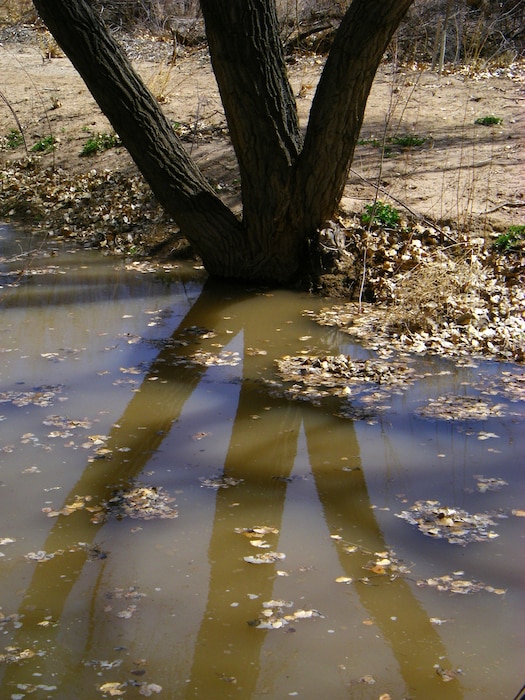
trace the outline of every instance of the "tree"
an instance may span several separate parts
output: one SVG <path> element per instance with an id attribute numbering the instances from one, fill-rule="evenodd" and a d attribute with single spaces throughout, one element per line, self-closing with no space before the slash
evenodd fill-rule
<path id="1" fill-rule="evenodd" d="M 243 214 L 240 221 L 218 197 L 182 145 L 151 93 L 138 77 L 124 53 L 87 0 L 34 0 L 34 5 L 54 37 L 74 65 L 161 204 L 179 226 L 213 276 L 291 284 L 315 272 L 319 257 L 318 230 L 333 214 L 341 197 L 360 130 L 371 83 L 390 39 L 413 0 L 353 0 L 340 25 L 316 90 L 304 138 L 299 126 L 294 97 L 287 76 L 285 58 L 279 35 L 275 0 L 201 0 L 211 58 L 241 174 Z"/>

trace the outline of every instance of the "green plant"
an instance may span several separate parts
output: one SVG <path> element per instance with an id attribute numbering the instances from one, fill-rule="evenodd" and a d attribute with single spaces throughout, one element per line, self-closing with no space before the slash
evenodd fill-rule
<path id="1" fill-rule="evenodd" d="M 410 148 L 411 147 L 417 147 L 423 145 L 427 141 L 427 137 L 421 137 L 416 135 L 410 134 L 405 134 L 403 135 L 395 136 L 388 139 L 388 142 L 398 146 Z"/>
<path id="2" fill-rule="evenodd" d="M 384 144 L 382 140 L 371 137 L 367 139 L 360 139 L 358 142 L 359 145 L 368 145 L 373 147 L 380 148 L 385 145 L 385 150 L 388 150 L 386 144 L 404 147 L 406 148 L 422 146 L 428 139 L 427 137 L 423 137 L 411 134 L 403 134 L 401 135 L 386 138 Z"/>
<path id="3" fill-rule="evenodd" d="M 50 135 L 43 138 L 38 141 L 32 146 L 30 150 L 35 153 L 48 153 L 54 150 L 56 142 L 56 139 L 51 135 Z"/>
<path id="4" fill-rule="evenodd" d="M 357 145 L 362 145 L 366 146 L 367 145 L 378 148 L 382 146 L 382 141 L 377 139 L 373 137 L 371 137 L 367 139 L 360 139 L 357 143 L 359 144 Z"/>
<path id="5" fill-rule="evenodd" d="M 110 134 L 101 133 L 90 136 L 84 145 L 80 153 L 80 156 L 87 157 L 95 155 L 96 153 L 105 151 L 121 144 L 119 137 L 115 134 Z"/>
<path id="6" fill-rule="evenodd" d="M 481 117 L 477 118 L 474 123 L 477 124 L 486 126 L 497 125 L 502 123 L 504 119 L 491 115 Z"/>
<path id="7" fill-rule="evenodd" d="M 373 204 L 365 205 L 364 210 L 361 215 L 361 220 L 363 224 L 368 225 L 374 224 L 388 228 L 395 228 L 399 225 L 400 219 L 400 212 L 394 207 L 379 200 L 378 200 Z"/>
<path id="8" fill-rule="evenodd" d="M 5 148 L 12 150 L 23 144 L 23 136 L 21 132 L 17 129 L 12 128 L 9 132 L 8 135 L 3 138 L 2 141 Z"/>
<path id="9" fill-rule="evenodd" d="M 520 247 L 520 243 L 525 243 L 525 225 L 516 225 L 514 226 L 510 226 L 506 232 L 497 237 L 492 246 L 500 253 L 516 250 Z"/>

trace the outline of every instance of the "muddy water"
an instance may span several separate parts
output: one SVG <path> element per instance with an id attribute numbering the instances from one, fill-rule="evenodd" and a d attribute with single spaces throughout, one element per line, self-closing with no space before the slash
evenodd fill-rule
<path id="1" fill-rule="evenodd" d="M 301 313 L 326 303 L 300 294 L 234 289 L 209 283 L 190 265 L 156 275 L 94 252 L 72 252 L 53 246 L 40 252 L 19 286 L 11 286 L 28 258 L 2 263 L 0 300 L 0 698 L 94 699 L 99 697 L 232 698 L 380 698 L 511 700 L 523 684 L 523 509 L 524 404 L 504 392 L 503 381 L 520 372 L 517 367 L 478 362 L 459 367 L 450 361 L 407 359 L 420 377 L 407 389 L 392 393 L 380 412 L 355 420 L 340 417 L 341 401 L 328 399 L 319 405 L 287 399 L 275 385 L 275 358 L 307 352 L 365 358 L 373 354 L 348 342 L 348 336 L 318 326 Z M 420 500 L 492 518 L 491 537 L 461 545 L 424 533 L 399 516 Z M 492 418 L 426 419 L 419 412 L 432 398 L 478 396 L 493 406 Z M 31 245 L 25 236 L 0 229 L 0 256 L 14 255 Z M 271 563 L 257 563 L 264 554 Z"/>

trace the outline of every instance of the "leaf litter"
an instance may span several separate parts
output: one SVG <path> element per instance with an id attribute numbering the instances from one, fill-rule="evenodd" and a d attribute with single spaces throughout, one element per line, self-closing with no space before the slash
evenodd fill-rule
<path id="1" fill-rule="evenodd" d="M 366 576 L 361 578 L 356 582 L 367 585 L 376 584 L 382 580 L 391 582 L 400 577 L 407 578 L 414 581 L 418 587 L 429 587 L 441 592 L 466 595 L 483 591 L 497 595 L 504 595 L 506 590 L 488 585 L 480 581 L 465 579 L 465 571 L 458 571 L 438 577 L 433 577 L 426 579 L 415 579 L 410 576 L 413 566 L 405 564 L 398 558 L 392 549 L 373 553 L 373 558 L 363 565 L 363 569 L 373 574 L 373 578 Z M 370 551 L 356 545 L 345 543 L 343 539 L 337 536 L 337 543 L 345 553 L 352 554 L 371 555 Z M 334 582 L 348 585 L 354 582 L 353 578 L 346 576 L 339 576 Z M 450 621 L 432 617 L 429 621 L 434 625 L 440 625 Z M 374 624 L 370 621 L 365 621 L 364 624 Z"/>
<path id="2" fill-rule="evenodd" d="M 457 571 L 440 577 L 433 577 L 426 579 L 421 579 L 416 581 L 417 587 L 427 587 L 434 588 L 438 591 L 464 595 L 483 591 L 498 595 L 505 595 L 506 589 L 498 589 L 476 580 L 468 580 L 463 577 L 465 572 L 461 571 Z"/>
<path id="3" fill-rule="evenodd" d="M 171 519 L 178 517 L 178 510 L 171 504 L 176 500 L 159 487 L 152 487 L 144 485 L 138 485 L 129 489 L 121 489 L 110 499 L 102 504 L 107 516 L 112 516 L 121 519 L 127 516 L 133 519 L 141 519 L 148 520 L 156 518 Z"/>
<path id="4" fill-rule="evenodd" d="M 324 617 L 318 610 L 310 609 L 311 610 L 299 609 L 287 612 L 295 604 L 291 601 L 281 600 L 270 600 L 262 603 L 262 609 L 259 617 L 248 622 L 249 626 L 267 630 L 280 629 L 298 620 L 309 619 L 316 617 Z"/>
<path id="5" fill-rule="evenodd" d="M 429 501 L 418 501 L 408 510 L 395 515 L 411 524 L 416 526 L 424 535 L 438 539 L 445 539 L 451 544 L 458 544 L 464 546 L 473 542 L 491 541 L 499 535 L 489 528 L 496 525 L 488 514 L 482 513 L 472 515 L 459 508 L 443 506 L 437 501 L 427 500 Z"/>
<path id="6" fill-rule="evenodd" d="M 285 553 L 273 551 L 268 552 L 263 553 L 256 555 L 251 555 L 243 557 L 244 561 L 248 563 L 255 564 L 272 564 L 277 561 L 282 560 L 287 557 Z"/>
<path id="7" fill-rule="evenodd" d="M 209 478 L 203 477 L 199 479 L 202 487 L 209 488 L 215 490 L 223 489 L 237 486 L 244 481 L 244 479 L 224 476 L 219 476 L 217 477 L 211 477 Z"/>
<path id="8" fill-rule="evenodd" d="M 484 493 L 487 491 L 499 491 L 503 486 L 508 486 L 508 482 L 500 478 L 496 477 L 486 477 L 479 475 L 474 475 L 474 477 L 477 481 L 476 487 L 479 492 Z"/>
<path id="9" fill-rule="evenodd" d="M 20 407 L 31 405 L 42 407 L 52 406 L 55 400 L 64 401 L 68 398 L 60 395 L 64 389 L 64 385 L 46 385 L 35 387 L 29 391 L 8 391 L 0 392 L 0 403 L 11 403 L 13 406 Z"/>
<path id="10" fill-rule="evenodd" d="M 62 509 L 58 510 L 46 507 L 41 510 L 49 517 L 68 516 L 77 511 L 86 510 L 92 514 L 91 521 L 96 524 L 104 522 L 110 517 L 114 517 L 120 520 L 126 517 L 147 520 L 158 518 L 163 519 L 172 519 L 178 517 L 178 511 L 174 505 L 175 498 L 171 496 L 160 487 L 138 484 L 129 488 L 116 491 L 112 497 L 98 505 L 91 503 L 92 499 L 91 495 L 83 496 L 77 496 L 74 501 L 65 505 Z"/>
<path id="11" fill-rule="evenodd" d="M 449 421 L 480 420 L 486 420 L 492 417 L 505 415 L 505 407 L 501 404 L 495 404 L 484 400 L 480 397 L 466 396 L 457 396 L 451 394 L 429 399 L 426 405 L 415 411 L 417 417 L 434 420 L 438 419 Z"/>
<path id="12" fill-rule="evenodd" d="M 277 360 L 276 363 L 281 382 L 272 382 L 273 392 L 288 398 L 308 401 L 317 406 L 324 397 L 335 397 L 345 400 L 339 414 L 344 417 L 367 419 L 387 407 L 393 393 L 401 393 L 411 385 L 416 378 L 414 371 L 406 362 L 371 358 L 363 360 L 353 359 L 345 354 L 320 356 L 314 355 L 285 356 Z M 285 386 L 283 382 L 295 382 L 290 386 Z"/>

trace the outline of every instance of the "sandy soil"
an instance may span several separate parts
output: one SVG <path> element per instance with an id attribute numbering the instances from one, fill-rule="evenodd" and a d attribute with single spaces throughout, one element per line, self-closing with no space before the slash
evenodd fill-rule
<path id="1" fill-rule="evenodd" d="M 510 225 L 525 222 L 523 182 L 525 155 L 525 65 L 472 75 L 464 71 L 441 75 L 413 65 L 395 71 L 387 64 L 380 69 L 369 100 L 362 135 L 363 142 L 358 148 L 341 208 L 347 213 L 358 212 L 374 197 L 374 188 L 364 180 L 382 184 L 381 198 L 386 202 L 391 194 L 395 207 L 407 206 L 409 210 L 439 223 L 479 234 L 482 230 L 503 231 Z M 91 133 L 111 133 L 111 128 L 68 60 L 64 57 L 48 58 L 42 40 L 1 43 L 0 47 L 0 138 L 18 127 L 13 112 L 21 125 L 29 147 L 51 133 L 59 142 L 53 154 L 45 156 L 43 161 L 72 173 L 83 173 L 93 168 L 132 173 L 135 168 L 123 148 L 111 149 L 88 159 L 78 156 Z M 150 88 L 159 97 L 169 118 L 178 124 L 189 149 L 207 175 L 218 187 L 232 206 L 238 204 L 237 166 L 225 132 L 225 121 L 206 51 L 196 50 L 178 58 L 174 67 L 166 61 L 171 52 L 170 45 L 152 41 L 127 46 L 135 65 Z M 290 64 L 290 76 L 304 126 L 322 64 L 322 58 L 309 56 Z M 422 146 L 407 148 L 388 143 L 389 154 L 381 163 L 376 141 L 409 134 L 426 138 Z M 23 148 L 0 150 L 1 166 L 24 155 Z M 474 124 L 477 118 L 493 114 L 503 120 L 500 125 L 490 127 Z"/>

